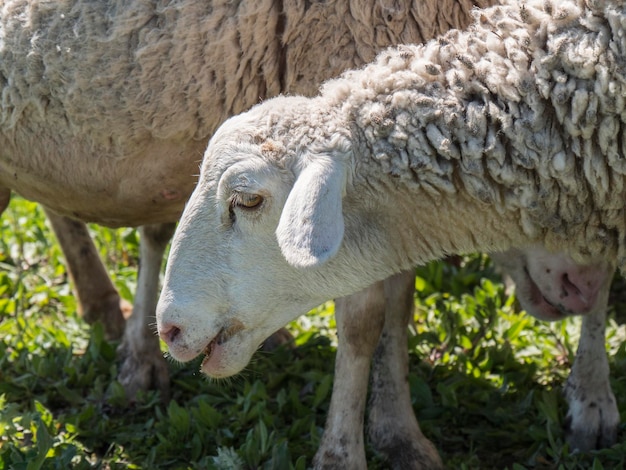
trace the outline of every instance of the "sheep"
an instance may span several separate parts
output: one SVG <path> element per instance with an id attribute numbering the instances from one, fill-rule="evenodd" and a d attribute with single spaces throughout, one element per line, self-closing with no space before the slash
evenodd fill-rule
<path id="1" fill-rule="evenodd" d="M 373 59 L 385 46 L 405 42 L 420 42 L 454 26 L 466 26 L 472 6 L 491 4 L 493 0 L 433 2 L 340 1 L 316 3 L 262 1 L 214 2 L 103 1 L 35 2 L 28 0 L 4 0 L 0 24 L 0 83 L 3 89 L 0 110 L 0 191 L 8 199 L 9 189 L 42 203 L 66 254 L 81 305 L 87 320 L 104 319 L 109 337 L 119 337 L 124 325 L 119 295 L 106 275 L 83 222 L 95 222 L 108 226 L 148 226 L 140 229 L 142 268 L 139 275 L 134 311 L 125 331 L 121 351 L 124 358 L 119 377 L 129 396 L 156 383 L 167 395 L 168 373 L 150 325 L 158 287 L 158 272 L 168 239 L 196 180 L 195 175 L 209 136 L 224 119 L 280 92 L 314 94 L 322 81 Z"/>
<path id="2" fill-rule="evenodd" d="M 204 353 L 201 370 L 211 377 L 234 375 L 247 364 L 259 343 L 271 332 L 326 299 L 349 294 L 390 275 L 447 254 L 480 251 L 492 252 L 538 245 L 568 253 L 577 264 L 594 264 L 609 273 L 614 262 L 624 271 L 623 166 L 620 159 L 621 123 L 626 86 L 618 67 L 624 48 L 624 8 L 620 2 L 532 1 L 512 2 L 477 13 L 468 32 L 454 31 L 424 46 L 401 46 L 384 51 L 372 64 L 326 83 L 318 97 L 276 97 L 228 121 L 214 134 L 206 151 L 198 183 L 184 211 L 173 240 L 157 312 L 158 330 L 173 357 L 184 362 Z M 414 468 L 437 468 L 441 463 L 427 444 L 414 462 Z"/>

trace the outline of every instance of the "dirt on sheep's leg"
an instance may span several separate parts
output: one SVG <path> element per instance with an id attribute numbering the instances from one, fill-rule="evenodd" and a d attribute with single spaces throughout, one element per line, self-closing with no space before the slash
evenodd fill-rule
<path id="1" fill-rule="evenodd" d="M 408 378 L 407 326 L 414 312 L 414 271 L 407 271 L 384 280 L 386 302 L 384 327 L 373 359 L 371 391 L 369 409 L 368 433 L 374 447 L 387 457 L 391 468 L 401 470 L 423 470 L 442 469 L 443 465 L 435 447 L 422 433 L 412 408 Z"/>
<path id="2" fill-rule="evenodd" d="M 124 318 L 130 316 L 133 307 L 129 303 L 121 299 L 106 270 L 86 226 L 83 222 L 60 216 L 50 210 L 44 209 L 59 242 L 66 259 L 68 271 L 73 282 L 74 291 L 79 303 L 79 312 L 88 323 L 102 322 L 106 339 L 119 339 L 123 334 L 126 322 Z"/>
<path id="3" fill-rule="evenodd" d="M 587 451 L 611 446 L 616 442 L 620 418 L 615 398 L 610 385 L 610 373 L 605 343 L 606 313 L 610 283 L 608 283 L 599 295 L 603 296 L 603 301 L 598 303 L 601 307 L 584 317 L 575 361 L 565 386 L 564 392 L 569 405 L 568 414 L 566 418 L 565 431 L 571 450 Z"/>
<path id="4" fill-rule="evenodd" d="M 159 340 L 155 330 L 155 313 L 159 287 L 160 270 L 165 250 L 175 228 L 175 224 L 157 224 L 140 227 L 140 263 L 133 315 L 129 318 L 124 335 L 123 341 L 118 350 L 118 355 L 122 361 L 119 376 L 119 380 L 126 392 L 128 398 L 132 400 L 136 395 L 138 391 L 145 390 L 155 387 L 161 391 L 161 398 L 166 402 L 169 398 L 169 374 L 167 364 L 161 352 Z"/>
<path id="5" fill-rule="evenodd" d="M 321 469 L 361 470 L 367 468 L 364 444 L 363 424 L 371 359 L 379 339 L 384 321 L 384 297 L 383 282 L 379 282 L 356 294 L 335 300 L 335 311 L 339 344 L 336 359 L 333 391 L 325 429 L 320 446 L 314 458 L 314 468 Z"/>

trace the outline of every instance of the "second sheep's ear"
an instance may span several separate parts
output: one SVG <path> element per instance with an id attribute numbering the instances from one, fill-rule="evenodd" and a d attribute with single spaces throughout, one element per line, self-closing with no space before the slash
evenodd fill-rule
<path id="1" fill-rule="evenodd" d="M 298 177 L 286 201 L 276 232 L 277 239 L 283 255 L 291 266 L 300 267 L 313 267 L 321 265 L 336 254 L 342 242 L 344 231 L 344 223 L 342 211 L 342 199 L 345 181 L 343 165 L 339 162 L 324 158 L 315 158 L 305 167 Z"/>

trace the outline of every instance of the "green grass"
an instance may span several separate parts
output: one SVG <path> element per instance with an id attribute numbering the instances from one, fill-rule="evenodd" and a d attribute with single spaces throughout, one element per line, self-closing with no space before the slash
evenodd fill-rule
<path id="1" fill-rule="evenodd" d="M 1 220 L 0 261 L 0 469 L 188 469 L 303 469 L 309 467 L 321 436 L 331 394 L 335 351 L 333 308 L 330 302 L 289 325 L 298 347 L 257 354 L 244 373 L 228 381 L 210 381 L 198 373 L 198 363 L 171 366 L 173 400 L 163 405 L 157 392 L 145 392 L 136 403 L 128 404 L 117 378 L 116 345 L 104 340 L 101 326 L 89 327 L 78 316 L 60 251 L 38 206 L 16 198 Z M 574 357 L 579 329 L 578 319 L 547 325 L 518 312 L 513 297 L 506 296 L 502 284 L 483 255 L 464 258 L 460 266 L 436 262 L 417 270 L 415 327 L 409 345 L 411 364 L 410 382 L 415 411 L 426 435 L 435 443 L 449 469 L 608 469 L 625 467 L 626 444 L 590 454 L 570 454 L 561 429 L 567 408 L 560 391 Z M 132 301 L 138 248 L 137 235 L 131 230 L 114 231 L 93 227 L 93 233 L 121 294 Z M 607 339 L 611 360 L 612 383 L 622 415 L 626 415 L 626 351 L 623 345 L 626 331 L 611 315 Z M 380 457 L 368 446 L 370 469 L 386 468 Z M 626 441 L 623 427 L 618 440 Z M 616 302 L 618 314 L 624 303 Z"/>

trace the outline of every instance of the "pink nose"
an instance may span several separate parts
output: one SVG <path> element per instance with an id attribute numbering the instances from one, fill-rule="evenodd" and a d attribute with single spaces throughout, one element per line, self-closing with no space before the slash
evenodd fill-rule
<path id="1" fill-rule="evenodd" d="M 179 336 L 181 332 L 181 330 L 177 325 L 167 323 L 162 325 L 159 329 L 159 335 L 168 346 L 171 347 Z"/>

